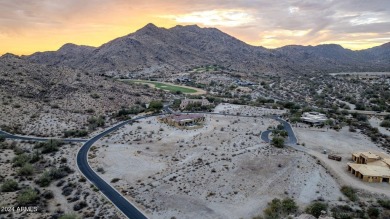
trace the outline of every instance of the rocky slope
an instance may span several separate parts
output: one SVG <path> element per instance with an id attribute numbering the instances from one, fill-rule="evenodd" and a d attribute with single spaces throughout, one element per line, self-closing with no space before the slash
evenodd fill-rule
<path id="1" fill-rule="evenodd" d="M 29 134 L 61 135 L 64 130 L 71 129 L 79 129 L 84 127 L 90 117 L 100 115 L 109 115 L 116 112 L 123 107 L 129 107 L 135 105 L 135 103 L 146 103 L 152 99 L 157 99 L 158 92 L 153 90 L 147 89 L 141 85 L 130 85 L 108 78 L 91 74 L 80 70 L 74 70 L 67 67 L 52 67 L 30 63 L 13 55 L 7 54 L 0 58 L 0 94 L 1 98 L 0 103 L 0 125 Z"/>

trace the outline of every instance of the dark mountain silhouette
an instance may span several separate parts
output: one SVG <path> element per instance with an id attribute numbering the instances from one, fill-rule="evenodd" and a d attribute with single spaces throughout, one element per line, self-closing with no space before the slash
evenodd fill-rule
<path id="1" fill-rule="evenodd" d="M 170 29 L 160 28 L 151 23 L 136 32 L 113 40 L 97 48 L 85 46 L 79 46 L 72 44 L 66 44 L 57 51 L 36 53 L 25 58 L 31 62 L 56 66 L 61 65 L 85 70 L 91 72 L 101 74 L 127 75 L 136 72 L 142 72 L 147 73 L 152 72 L 183 71 L 199 65 L 215 64 L 234 70 L 245 72 L 266 72 L 297 73 L 304 71 L 331 72 L 338 71 L 384 71 L 390 69 L 390 43 L 365 50 L 353 51 L 334 44 L 313 46 L 287 46 L 276 49 L 267 49 L 263 47 L 249 45 L 215 28 L 201 28 L 195 25 L 183 26 L 176 26 Z"/>

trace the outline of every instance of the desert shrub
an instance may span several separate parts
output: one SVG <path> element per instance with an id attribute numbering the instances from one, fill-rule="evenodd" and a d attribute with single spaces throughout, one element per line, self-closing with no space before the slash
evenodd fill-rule
<path id="1" fill-rule="evenodd" d="M 365 218 L 365 213 L 364 211 L 356 210 L 356 211 L 351 208 L 350 206 L 346 205 L 339 205 L 341 206 L 336 206 L 331 209 L 332 215 L 335 219 L 348 219 L 361 218 Z"/>
<path id="2" fill-rule="evenodd" d="M 24 153 L 18 155 L 13 158 L 13 166 L 16 167 L 22 167 L 22 166 L 30 161 L 30 156 L 28 154 Z"/>
<path id="3" fill-rule="evenodd" d="M 315 202 L 311 204 L 306 208 L 305 212 L 314 216 L 318 218 L 321 214 L 321 211 L 327 211 L 328 206 L 327 205 L 327 204 L 320 202 Z"/>
<path id="4" fill-rule="evenodd" d="M 111 183 L 115 183 L 119 181 L 121 179 L 117 178 L 113 178 L 111 181 Z"/>
<path id="5" fill-rule="evenodd" d="M 84 130 L 67 130 L 64 132 L 64 136 L 65 138 L 72 137 L 84 137 L 88 135 L 88 131 Z"/>
<path id="6" fill-rule="evenodd" d="M 276 198 L 269 202 L 267 206 L 267 207 L 264 211 L 265 218 L 268 219 L 274 219 L 281 218 L 297 211 L 298 207 L 293 199 L 288 198 L 281 200 Z"/>
<path id="7" fill-rule="evenodd" d="M 32 175 L 34 171 L 34 167 L 29 163 L 25 163 L 18 171 L 18 175 L 23 176 L 27 176 Z"/>
<path id="8" fill-rule="evenodd" d="M 381 122 L 380 125 L 380 126 L 388 128 L 390 128 L 390 120 L 385 120 Z"/>
<path id="9" fill-rule="evenodd" d="M 0 135 L 0 142 L 4 142 L 5 140 L 5 136 L 4 135 Z"/>
<path id="10" fill-rule="evenodd" d="M 6 179 L 8 180 L 5 180 L 3 184 L 1 186 L 1 191 L 4 192 L 12 192 L 18 190 L 18 183 L 15 181 L 11 179 Z"/>
<path id="11" fill-rule="evenodd" d="M 53 152 L 58 151 L 58 147 L 62 146 L 64 143 L 61 141 L 56 140 L 52 139 L 51 140 L 44 142 L 37 143 L 35 146 L 35 148 L 41 148 L 41 152 L 44 153 L 44 154 Z"/>
<path id="12" fill-rule="evenodd" d="M 104 116 L 99 116 L 97 117 L 93 117 L 89 119 L 88 120 L 89 125 L 88 126 L 90 130 L 94 130 L 98 127 L 103 127 L 105 124 L 105 120 Z"/>
<path id="13" fill-rule="evenodd" d="M 271 140 L 271 144 L 276 147 L 279 148 L 283 148 L 284 146 L 284 138 L 280 137 L 275 137 Z"/>
<path id="14" fill-rule="evenodd" d="M 98 167 L 97 170 L 97 172 L 99 172 L 103 174 L 105 173 L 105 171 L 102 167 Z"/>
<path id="15" fill-rule="evenodd" d="M 151 101 L 149 105 L 149 109 L 152 111 L 156 112 L 160 111 L 163 107 L 163 103 L 161 101 L 157 101 L 153 100 L 155 101 Z"/>
<path id="16" fill-rule="evenodd" d="M 74 172 L 70 167 L 66 166 L 62 166 L 58 168 L 53 168 L 49 171 L 50 177 L 54 180 L 60 179 L 68 175 L 69 174 Z"/>
<path id="17" fill-rule="evenodd" d="M 352 201 L 354 202 L 358 200 L 358 198 L 356 194 L 356 190 L 353 188 L 348 186 L 344 186 L 341 188 L 341 192 Z"/>
<path id="18" fill-rule="evenodd" d="M 377 208 L 373 207 L 369 207 L 367 210 L 367 215 L 368 213 L 369 218 L 375 218 L 373 219 L 378 218 L 379 218 L 380 214 L 380 210 Z"/>
<path id="19" fill-rule="evenodd" d="M 18 204 L 22 206 L 24 205 L 31 204 L 35 203 L 38 199 L 38 194 L 35 190 L 31 188 L 27 188 L 19 193 L 16 199 Z"/>
<path id="20" fill-rule="evenodd" d="M 62 166 L 58 168 L 52 168 L 48 171 L 45 171 L 36 181 L 36 182 L 39 186 L 44 187 L 49 186 L 50 184 L 53 180 L 57 180 L 65 177 L 69 174 L 74 172 L 70 167 L 66 166 Z"/>
<path id="21" fill-rule="evenodd" d="M 379 205 L 383 207 L 383 208 L 390 209 L 390 200 L 386 200 L 380 199 L 377 201 Z"/>
<path id="22" fill-rule="evenodd" d="M 45 187 L 49 186 L 52 180 L 52 179 L 49 172 L 47 171 L 45 171 L 35 182 L 41 187 Z"/>
<path id="23" fill-rule="evenodd" d="M 42 159 L 42 156 L 40 152 L 38 151 L 40 150 L 34 150 L 34 151 L 31 156 L 31 158 L 29 162 L 32 163 L 34 163 Z"/>
<path id="24" fill-rule="evenodd" d="M 96 93 L 94 93 L 90 95 L 93 99 L 97 99 L 100 98 L 100 95 Z"/>
<path id="25" fill-rule="evenodd" d="M 58 218 L 61 219 L 78 219 L 82 218 L 80 217 L 76 214 L 65 214 L 60 217 Z"/>

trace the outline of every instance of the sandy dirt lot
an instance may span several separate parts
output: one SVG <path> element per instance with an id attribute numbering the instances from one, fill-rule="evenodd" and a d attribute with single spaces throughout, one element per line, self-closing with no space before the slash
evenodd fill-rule
<path id="1" fill-rule="evenodd" d="M 377 184 L 379 183 L 368 183 L 360 181 L 360 180 L 347 171 L 347 163 L 352 162 L 352 158 L 351 154 L 354 152 L 364 151 L 385 152 L 371 141 L 368 137 L 359 132 L 349 132 L 348 127 L 345 127 L 338 132 L 334 130 L 325 128 L 320 129 L 318 128 L 296 128 L 295 126 L 294 130 L 298 139 L 301 144 L 304 143 L 306 148 L 311 149 L 309 153 L 319 158 L 324 165 L 329 168 L 329 171 L 334 174 L 335 178 L 340 184 L 352 186 L 370 192 L 384 194 L 390 197 L 390 185 L 387 183 Z M 323 150 L 327 150 L 328 153 L 333 153 L 342 156 L 342 161 L 340 162 L 329 160 L 325 154 L 322 154 Z M 302 127 L 305 125 L 298 125 Z"/>
<path id="2" fill-rule="evenodd" d="M 180 130 L 158 122 L 154 117 L 126 126 L 97 143 L 90 154 L 90 161 L 96 170 L 99 166 L 105 170 L 100 175 L 109 182 L 118 177 L 119 181 L 111 183 L 134 204 L 145 212 L 151 218 L 168 218 L 172 217 L 181 218 L 249 218 L 261 214 L 267 203 L 274 198 L 293 197 L 301 207 L 316 199 L 322 198 L 331 203 L 337 202 L 342 195 L 339 191 L 339 185 L 312 156 L 286 148 L 282 149 L 277 149 L 261 141 L 259 134 L 270 126 L 277 126 L 276 121 L 263 117 L 251 118 L 213 115 L 206 117 L 206 123 L 204 127 L 194 130 Z M 239 109 L 239 106 L 229 105 L 231 111 L 235 110 L 248 115 L 252 114 L 263 115 L 270 112 L 266 112 L 261 108 L 245 108 Z"/>
<path id="3" fill-rule="evenodd" d="M 376 117 L 371 117 L 369 120 L 370 125 L 373 127 L 374 127 L 378 128 L 379 132 L 388 136 L 390 136 L 390 129 L 388 128 L 381 127 L 380 124 L 383 120 L 380 119 Z"/>

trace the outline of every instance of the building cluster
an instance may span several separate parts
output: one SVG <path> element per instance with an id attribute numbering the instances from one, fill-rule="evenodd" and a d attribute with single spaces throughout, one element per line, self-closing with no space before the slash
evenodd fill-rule
<path id="1" fill-rule="evenodd" d="M 201 98 L 203 99 L 185 99 L 181 101 L 180 108 L 181 109 L 183 110 L 184 109 L 189 105 L 192 104 L 200 104 L 200 106 L 208 106 L 212 104 L 205 98 Z"/>
<path id="2" fill-rule="evenodd" d="M 379 183 L 383 182 L 390 183 L 390 156 L 384 153 L 364 152 L 357 152 L 352 154 L 352 159 L 355 163 L 348 163 L 348 171 L 355 175 L 357 177 L 366 182 L 375 182 Z"/>
<path id="3" fill-rule="evenodd" d="M 158 119 L 162 122 L 167 124 L 171 126 L 174 126 L 180 128 L 196 128 L 204 124 L 205 120 L 205 116 L 202 114 L 168 114 L 170 115 L 160 116 Z"/>
<path id="4" fill-rule="evenodd" d="M 325 123 L 328 119 L 325 114 L 324 114 L 317 112 L 305 112 L 301 117 L 301 121 L 307 123 L 315 125 L 320 125 Z"/>

